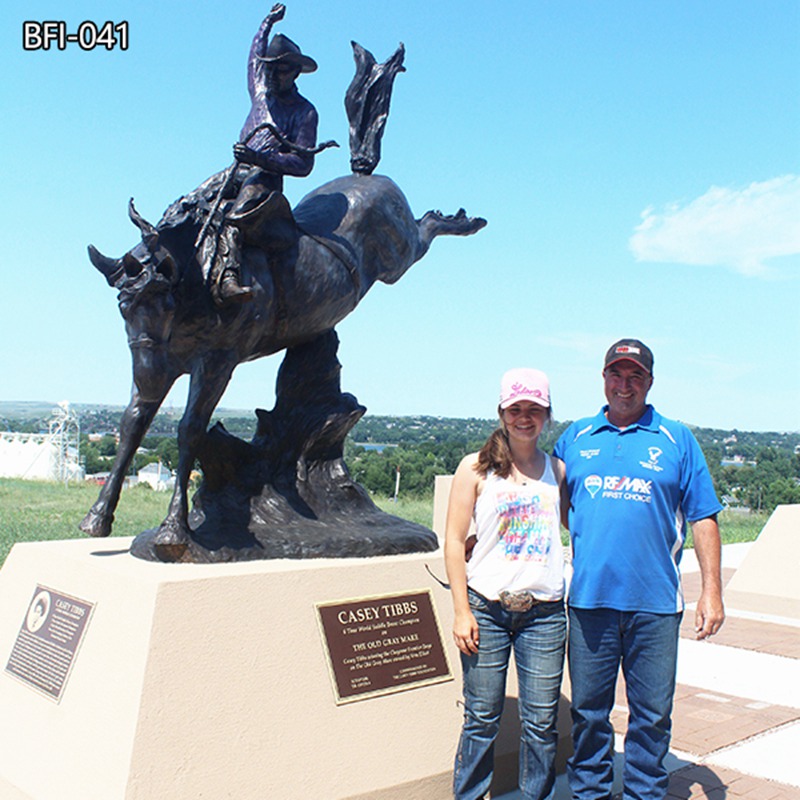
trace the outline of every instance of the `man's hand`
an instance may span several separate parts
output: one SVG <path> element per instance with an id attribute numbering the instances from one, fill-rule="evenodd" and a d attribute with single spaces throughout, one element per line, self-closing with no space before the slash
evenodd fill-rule
<path id="1" fill-rule="evenodd" d="M 725 619 L 724 609 L 721 596 L 717 591 L 709 592 L 703 591 L 698 601 L 695 613 L 695 633 L 698 640 L 705 639 L 719 631 Z"/>
<path id="2" fill-rule="evenodd" d="M 251 148 L 241 143 L 236 143 L 233 147 L 233 152 L 235 160 L 239 163 L 258 165 L 259 161 L 259 154 Z"/>

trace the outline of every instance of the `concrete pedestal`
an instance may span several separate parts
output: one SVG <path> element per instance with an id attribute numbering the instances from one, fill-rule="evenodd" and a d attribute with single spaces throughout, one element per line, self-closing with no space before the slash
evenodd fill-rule
<path id="1" fill-rule="evenodd" d="M 778 505 L 725 589 L 724 598 L 726 605 L 736 610 L 781 616 L 800 621 L 800 583 L 796 577 L 800 561 L 800 505 Z"/>
<path id="2" fill-rule="evenodd" d="M 5 671 L 0 674 L 0 799 L 5 800 L 171 800 L 275 798 L 305 800 L 436 800 L 450 797 L 451 770 L 462 718 L 460 665 L 451 635 L 452 615 L 449 593 L 431 578 L 424 565 L 443 575 L 442 552 L 366 559 L 256 562 L 206 565 L 158 564 L 139 561 L 128 554 L 129 539 L 66 541 L 15 545 L 0 575 L 0 658 L 5 668 L 38 584 L 95 606 L 59 701 L 44 696 Z M 337 706 L 314 603 L 402 593 L 430 588 L 455 679 Z M 515 786 L 516 722 L 512 718 L 517 688 L 511 678 L 507 719 L 499 742 L 497 786 L 504 790 Z"/>

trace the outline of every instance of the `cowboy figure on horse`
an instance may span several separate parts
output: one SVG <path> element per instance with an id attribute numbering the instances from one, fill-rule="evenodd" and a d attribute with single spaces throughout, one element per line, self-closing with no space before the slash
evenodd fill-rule
<path id="1" fill-rule="evenodd" d="M 240 285 L 241 244 L 249 242 L 248 231 L 263 228 L 263 221 L 274 219 L 284 223 L 270 226 L 274 234 L 269 242 L 253 241 L 269 250 L 284 249 L 292 244 L 296 235 L 289 205 L 282 193 L 284 175 L 303 177 L 309 175 L 314 165 L 314 154 L 321 149 L 316 147 L 318 117 L 314 106 L 298 92 L 295 82 L 300 73 L 310 73 L 317 69 L 316 61 L 304 54 L 294 42 L 282 34 L 277 34 L 267 43 L 272 26 L 284 16 L 285 6 L 276 4 L 261 24 L 252 42 L 248 62 L 248 87 L 251 100 L 251 108 L 240 134 L 240 140 L 233 148 L 235 161 L 231 175 L 236 181 L 221 190 L 222 199 L 235 198 L 223 221 L 211 266 L 209 280 L 212 296 L 219 306 L 252 300 L 252 288 Z"/>
<path id="2" fill-rule="evenodd" d="M 283 175 L 308 175 L 317 153 L 336 142 L 315 145 L 317 116 L 313 106 L 298 94 L 293 82 L 317 66 L 283 35 L 266 44 L 272 24 L 284 14 L 277 4 L 261 25 L 250 51 L 249 72 L 252 106 L 234 154 L 236 162 L 171 204 L 155 226 L 140 216 L 131 199 L 128 212 L 142 239 L 120 258 L 107 257 L 90 245 L 89 259 L 116 291 L 132 357 L 134 391 L 120 423 L 120 443 L 111 474 L 79 527 L 90 536 L 109 536 L 124 481 L 138 446 L 172 386 L 182 374 L 191 376 L 186 406 L 178 431 L 179 459 L 174 492 L 162 524 L 139 540 L 135 555 L 164 561 L 280 557 L 269 542 L 288 519 L 297 522 L 289 547 L 292 553 L 311 553 L 304 541 L 310 523 L 325 552 L 353 553 L 329 542 L 331 521 L 344 508 L 353 508 L 354 486 L 341 459 L 344 438 L 361 413 L 354 397 L 340 393 L 335 326 L 355 308 L 375 282 L 392 284 L 425 255 L 436 236 L 470 236 L 487 224 L 483 218 L 429 211 L 417 220 L 400 188 L 390 178 L 375 174 L 395 76 L 404 70 L 402 44 L 388 61 L 378 65 L 371 53 L 353 41 L 356 73 L 344 99 L 350 125 L 351 173 L 312 190 L 292 211 L 281 190 Z M 262 413 L 255 442 L 234 444 L 237 453 L 252 459 L 256 494 L 264 499 L 263 509 L 234 501 L 237 510 L 222 527 L 189 520 L 189 478 L 197 458 L 205 459 L 206 481 L 216 467 L 208 457 L 208 425 L 237 365 L 286 350 L 287 354 L 276 389 L 276 411 Z M 362 537 L 347 536 L 357 546 L 374 538 L 373 511 L 355 514 L 367 522 Z M 380 552 L 412 552 L 398 544 L 393 523 Z M 221 481 L 228 486 L 229 452 L 223 449 Z M 268 532 L 253 544 L 251 517 Z M 201 513 L 214 516 L 215 500 Z"/>

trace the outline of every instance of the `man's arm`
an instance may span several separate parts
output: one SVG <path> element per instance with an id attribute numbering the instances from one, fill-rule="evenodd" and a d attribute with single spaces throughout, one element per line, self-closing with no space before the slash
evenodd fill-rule
<path id="1" fill-rule="evenodd" d="M 248 90 L 252 101 L 267 90 L 264 81 L 264 69 L 259 59 L 266 54 L 270 32 L 275 23 L 283 19 L 285 12 L 285 6 L 277 2 L 272 8 L 261 24 L 252 42 L 248 57 Z"/>
<path id="2" fill-rule="evenodd" d="M 298 177 L 305 177 L 312 171 L 314 163 L 314 153 L 316 142 L 318 116 L 314 107 L 309 104 L 307 110 L 297 127 L 297 140 L 291 143 L 298 146 L 300 152 L 288 150 L 284 152 L 280 148 L 257 151 L 242 143 L 238 143 L 233 146 L 234 157 L 237 162 L 255 165 L 268 172 L 279 175 L 288 175 Z M 275 137 L 270 138 L 275 143 Z"/>
<path id="3" fill-rule="evenodd" d="M 721 571 L 721 543 L 716 515 L 691 523 L 695 552 L 701 573 L 702 587 L 695 614 L 695 630 L 697 639 L 704 639 L 716 633 L 722 625 L 725 617 L 722 596 Z"/>

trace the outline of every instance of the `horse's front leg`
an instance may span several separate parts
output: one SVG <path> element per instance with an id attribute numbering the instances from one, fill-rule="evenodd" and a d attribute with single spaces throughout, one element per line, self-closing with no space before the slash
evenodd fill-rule
<path id="1" fill-rule="evenodd" d="M 190 530 L 188 524 L 188 487 L 190 474 L 198 452 L 200 441 L 205 434 L 212 414 L 227 387 L 236 362 L 230 354 L 222 354 L 213 359 L 207 359 L 192 372 L 187 406 L 179 426 L 178 435 L 179 457 L 175 487 L 167 515 L 153 540 L 154 550 L 161 561 L 177 561 L 182 558 L 190 541 Z"/>
<path id="2" fill-rule="evenodd" d="M 80 530 L 94 537 L 104 537 L 110 534 L 114 517 L 114 512 L 119 500 L 121 490 L 131 461 L 165 396 L 169 386 L 167 386 L 161 398 L 154 401 L 143 401 L 135 387 L 131 401 L 122 416 L 120 427 L 120 442 L 117 453 L 109 478 L 103 486 L 98 498 L 79 525 Z"/>

